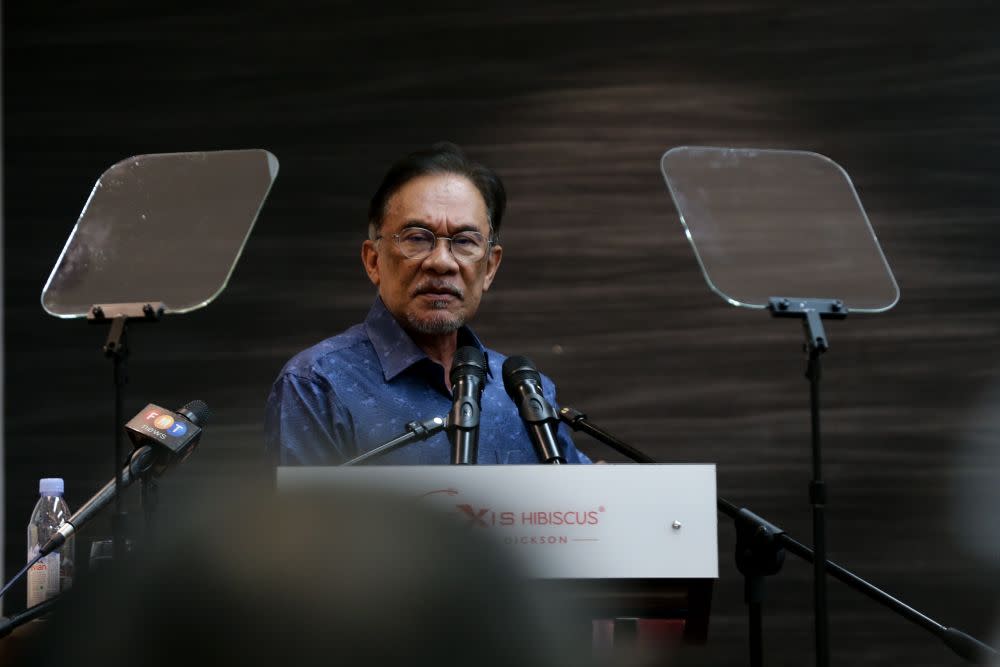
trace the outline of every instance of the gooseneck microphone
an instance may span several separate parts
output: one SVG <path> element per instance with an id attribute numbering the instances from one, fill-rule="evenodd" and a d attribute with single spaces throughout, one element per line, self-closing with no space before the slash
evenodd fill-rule
<path id="1" fill-rule="evenodd" d="M 121 488 L 125 488 L 146 474 L 159 475 L 169 467 L 187 458 L 194 450 L 200 438 L 201 432 L 210 415 L 207 405 L 202 401 L 192 401 L 175 412 L 150 404 L 125 425 L 126 431 L 136 447 L 122 473 Z M 115 480 L 111 480 L 64 523 L 46 544 L 41 547 L 39 556 L 43 557 L 58 548 L 82 526 L 115 498 Z"/>
<path id="2" fill-rule="evenodd" d="M 505 361 L 502 368 L 503 382 L 508 394 L 518 407 L 519 413 L 527 428 L 540 462 L 550 464 L 564 464 L 565 459 L 555 436 L 555 429 L 560 422 L 553 408 L 543 396 L 540 374 L 531 360 L 522 356 L 512 356 Z"/>
<path id="3" fill-rule="evenodd" d="M 484 354 L 479 348 L 472 346 L 465 346 L 458 349 L 454 357 L 450 374 L 453 404 L 448 423 L 448 432 L 451 443 L 451 464 L 477 464 L 481 400 L 486 378 L 486 362 Z"/>

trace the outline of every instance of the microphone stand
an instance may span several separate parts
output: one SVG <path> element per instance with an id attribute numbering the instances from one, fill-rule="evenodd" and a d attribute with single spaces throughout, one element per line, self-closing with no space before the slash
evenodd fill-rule
<path id="1" fill-rule="evenodd" d="M 734 520 L 737 531 L 736 556 L 737 567 L 745 579 L 745 601 L 748 606 L 750 661 L 752 667 L 762 666 L 762 604 L 764 596 L 764 577 L 777 573 L 784 562 L 784 549 L 810 563 L 819 563 L 818 570 L 839 580 L 853 589 L 932 633 L 956 654 L 971 663 L 984 664 L 1000 656 L 994 648 L 955 628 L 947 627 L 830 560 L 818 558 L 813 550 L 789 536 L 784 530 L 745 508 L 741 508 L 719 496 L 716 509 Z M 559 417 L 574 430 L 584 432 L 640 464 L 657 463 L 654 459 L 627 444 L 589 422 L 585 414 L 570 407 L 563 407 L 559 412 Z"/>
<path id="2" fill-rule="evenodd" d="M 18 627 L 34 619 L 39 618 L 47 613 L 60 603 L 66 593 L 60 593 L 55 596 L 3 620 L 0 624 L 0 640 L 10 634 Z"/>
<path id="3" fill-rule="evenodd" d="M 382 456 L 390 452 L 415 442 L 424 440 L 445 428 L 445 420 L 439 416 L 421 422 L 415 420 L 407 424 L 405 433 L 371 450 L 341 464 L 343 466 L 351 466 L 361 464 Z"/>
<path id="4" fill-rule="evenodd" d="M 26 574 L 31 567 L 45 556 L 63 545 L 68 536 L 76 533 L 123 489 L 131 485 L 137 477 L 147 477 L 154 462 L 154 453 L 151 447 L 147 446 L 133 452 L 128 465 L 117 473 L 116 479 L 111 481 L 81 507 L 46 544 L 42 545 L 37 555 L 9 581 L 5 584 L 0 592 L 0 598 L 18 581 Z M 49 612 L 65 594 L 60 593 L 9 618 L 0 623 L 0 638 L 5 637 L 18 627 Z M 63 532 L 67 525 L 71 530 Z"/>

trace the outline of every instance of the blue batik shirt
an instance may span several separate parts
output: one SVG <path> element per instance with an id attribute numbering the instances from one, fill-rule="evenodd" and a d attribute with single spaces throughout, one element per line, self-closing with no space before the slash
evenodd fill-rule
<path id="1" fill-rule="evenodd" d="M 374 448 L 406 432 L 406 423 L 438 416 L 446 419 L 452 407 L 451 395 L 446 386 L 443 367 L 426 356 L 377 298 L 365 321 L 298 354 L 287 363 L 273 386 L 267 402 L 265 425 L 268 451 L 275 465 L 335 465 Z M 474 345 L 484 352 L 489 366 L 482 396 L 478 454 L 479 464 L 515 464 L 538 463 L 538 458 L 516 406 L 505 392 L 500 371 L 506 356 L 485 348 L 468 326 L 459 330 L 458 346 Z M 423 441 L 398 449 L 376 460 L 379 464 L 449 464 L 452 447 L 444 430 Z M 566 426 L 561 423 L 556 435 L 568 463 L 590 463 L 589 459 L 574 446 Z M 555 406 L 554 384 L 543 375 L 543 394 Z"/>

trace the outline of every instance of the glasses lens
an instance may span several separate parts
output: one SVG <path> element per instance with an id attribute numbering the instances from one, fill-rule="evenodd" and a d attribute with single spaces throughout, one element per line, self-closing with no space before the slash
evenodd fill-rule
<path id="1" fill-rule="evenodd" d="M 417 228 L 409 228 L 396 235 L 398 247 L 403 254 L 409 258 L 415 258 L 429 254 L 433 248 L 435 243 L 435 235 L 428 230 Z"/>
<path id="2" fill-rule="evenodd" d="M 468 262 L 477 261 L 482 258 L 485 253 L 486 244 L 483 236 L 477 232 L 462 232 L 452 237 L 451 244 L 451 250 L 457 259 Z"/>

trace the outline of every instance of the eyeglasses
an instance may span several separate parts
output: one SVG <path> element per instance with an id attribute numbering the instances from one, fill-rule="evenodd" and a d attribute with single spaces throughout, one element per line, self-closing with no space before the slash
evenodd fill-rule
<path id="1" fill-rule="evenodd" d="M 432 253 L 438 239 L 449 241 L 451 253 L 457 261 L 464 263 L 474 263 L 480 261 L 486 254 L 488 249 L 491 244 L 481 233 L 473 231 L 466 231 L 460 232 L 450 237 L 436 235 L 428 229 L 417 227 L 410 227 L 392 235 L 394 242 L 404 256 L 409 259 L 423 259 Z M 376 240 L 383 238 L 379 235 Z"/>

